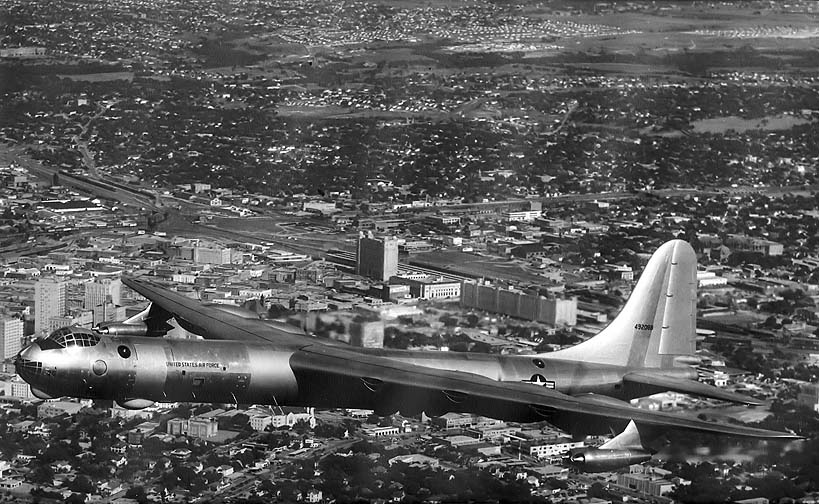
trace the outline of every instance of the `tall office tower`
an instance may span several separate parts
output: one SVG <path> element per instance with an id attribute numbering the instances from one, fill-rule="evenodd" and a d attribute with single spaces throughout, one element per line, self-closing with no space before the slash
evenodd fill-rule
<path id="1" fill-rule="evenodd" d="M 49 318 L 63 316 L 66 314 L 66 283 L 53 278 L 42 278 L 35 283 L 35 298 L 34 302 L 35 318 L 35 334 L 38 336 L 49 328 Z"/>
<path id="2" fill-rule="evenodd" d="M 126 314 L 125 307 L 115 305 L 115 304 L 110 302 L 105 302 L 93 307 L 92 311 L 93 317 L 93 326 L 96 326 L 102 323 L 120 321 L 126 318 Z"/>
<path id="3" fill-rule="evenodd" d="M 119 278 L 98 278 L 96 281 L 85 284 L 84 301 L 84 308 L 88 310 L 93 310 L 94 308 L 107 302 L 111 302 L 115 305 L 119 305 L 121 301 L 121 295 L 122 283 Z"/>
<path id="4" fill-rule="evenodd" d="M 358 242 L 356 261 L 356 273 L 376 280 L 387 281 L 391 277 L 397 274 L 398 260 L 398 240 L 394 237 L 375 238 L 371 233 L 366 236 L 361 235 Z"/>
<path id="5" fill-rule="evenodd" d="M 21 344 L 23 336 L 23 330 L 24 324 L 21 319 L 7 317 L 0 320 L 0 359 L 4 360 L 13 358 L 21 349 Z"/>

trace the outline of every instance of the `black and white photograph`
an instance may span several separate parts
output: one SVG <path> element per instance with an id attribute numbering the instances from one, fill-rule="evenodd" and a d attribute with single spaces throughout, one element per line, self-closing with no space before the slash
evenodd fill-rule
<path id="1" fill-rule="evenodd" d="M 819 1 L 799 0 L 1 0 L 0 5 L 0 503 L 190 503 L 332 503 L 814 504 L 819 498 Z"/>

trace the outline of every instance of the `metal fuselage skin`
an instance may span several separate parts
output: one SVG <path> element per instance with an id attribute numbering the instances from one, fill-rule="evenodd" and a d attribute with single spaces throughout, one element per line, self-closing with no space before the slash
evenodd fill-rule
<path id="1" fill-rule="evenodd" d="M 69 396 L 115 400 L 123 404 L 146 405 L 146 401 L 167 402 L 215 402 L 327 407 L 367 407 L 377 409 L 365 392 L 352 395 L 349 389 L 315 391 L 302 383 L 290 364 L 291 357 L 299 350 L 286 346 L 278 347 L 268 343 L 171 339 L 131 336 L 109 336 L 100 338 L 95 346 L 45 349 L 37 342 L 22 350 L 17 361 L 17 371 L 41 397 Z M 544 356 L 504 356 L 468 353 L 361 349 L 349 348 L 356 353 L 378 356 L 407 364 L 470 373 L 500 381 L 530 382 L 535 386 L 545 386 L 569 394 L 595 393 L 621 399 L 631 399 L 654 391 L 628 389 L 622 378 L 629 368 L 550 359 Z M 689 370 L 680 369 L 680 377 L 689 377 Z"/>

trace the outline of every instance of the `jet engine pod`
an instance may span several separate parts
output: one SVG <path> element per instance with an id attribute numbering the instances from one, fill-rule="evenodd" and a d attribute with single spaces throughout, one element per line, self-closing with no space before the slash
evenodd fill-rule
<path id="1" fill-rule="evenodd" d="M 634 464 L 638 464 L 650 460 L 652 455 L 646 451 L 634 449 L 625 450 L 603 449 L 581 449 L 572 451 L 570 457 L 571 463 L 580 470 L 584 472 L 600 472 L 614 470 Z"/>
<path id="2" fill-rule="evenodd" d="M 49 394 L 48 394 L 41 390 L 30 386 L 32 394 L 36 397 L 43 400 L 47 400 L 54 399 L 55 397 Z"/>
<path id="3" fill-rule="evenodd" d="M 146 408 L 153 405 L 154 401 L 149 400 L 145 399 L 134 398 L 130 399 L 126 399 L 116 400 L 117 404 L 124 408 L 132 410 L 138 410 Z"/>
<path id="4" fill-rule="evenodd" d="M 131 324 L 117 323 L 108 323 L 110 324 L 101 325 L 96 329 L 99 333 L 103 334 L 123 336 L 146 336 L 148 332 L 148 326 L 144 323 Z"/>

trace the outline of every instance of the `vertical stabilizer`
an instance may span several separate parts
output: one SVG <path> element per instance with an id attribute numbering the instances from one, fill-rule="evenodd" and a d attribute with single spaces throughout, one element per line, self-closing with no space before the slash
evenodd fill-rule
<path id="1" fill-rule="evenodd" d="M 643 442 L 637 426 L 633 420 L 631 420 L 623 432 L 617 435 L 600 446 L 599 449 L 625 450 L 630 449 L 643 449 Z"/>
<path id="2" fill-rule="evenodd" d="M 673 367 L 674 356 L 694 354 L 695 348 L 696 256 L 693 249 L 686 241 L 672 240 L 662 245 L 651 257 L 628 301 L 620 313 L 603 331 L 586 341 L 568 349 L 541 355 L 546 358 L 572 360 L 594 363 L 650 368 Z"/>

